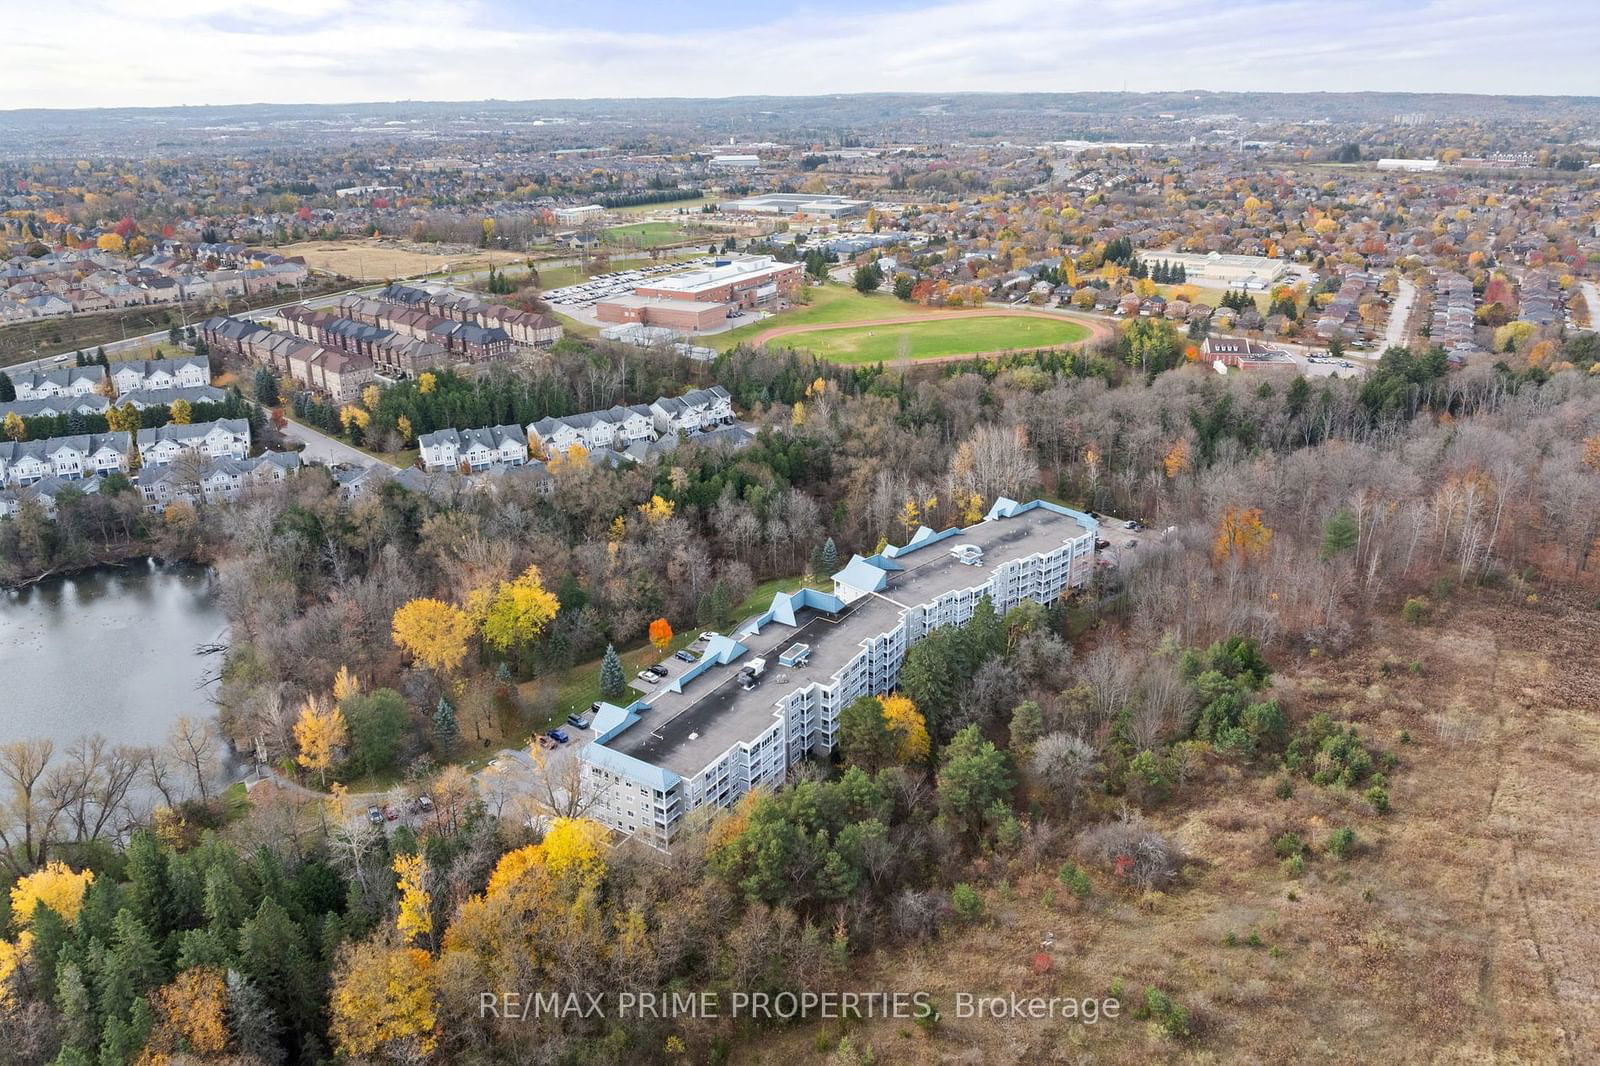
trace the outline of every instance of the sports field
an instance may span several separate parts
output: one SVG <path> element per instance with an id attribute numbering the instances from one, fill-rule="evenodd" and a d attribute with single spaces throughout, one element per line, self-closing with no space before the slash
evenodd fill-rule
<path id="1" fill-rule="evenodd" d="M 1015 316 L 1001 312 L 991 315 L 976 312 L 966 315 L 856 326 L 823 327 L 786 335 L 780 343 L 806 349 L 831 362 L 850 364 L 936 359 L 1023 349 L 1034 349 L 1076 343 L 1089 336 L 1089 329 L 1075 322 L 1044 316 Z"/>
<path id="2" fill-rule="evenodd" d="M 384 241 L 347 240 L 343 241 L 311 241 L 288 245 L 275 249 L 282 256 L 302 256 L 309 268 L 362 280 L 377 280 L 412 277 L 444 269 L 457 270 L 524 262 L 527 255 L 504 250 L 478 250 L 445 254 L 424 253 Z"/>
<path id="3" fill-rule="evenodd" d="M 650 248 L 679 242 L 687 239 L 683 227 L 675 222 L 643 222 L 608 229 L 602 232 L 606 243 L 614 246 L 636 248 Z"/>

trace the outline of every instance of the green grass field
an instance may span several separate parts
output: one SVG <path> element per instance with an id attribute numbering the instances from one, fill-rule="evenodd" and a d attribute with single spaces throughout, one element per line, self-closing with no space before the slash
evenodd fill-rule
<path id="1" fill-rule="evenodd" d="M 780 327 L 844 323 L 913 314 L 923 310 L 918 304 L 903 302 L 886 293 L 859 294 L 851 287 L 831 284 L 808 288 L 810 303 L 779 314 L 704 340 L 719 350 L 727 350 L 769 329 Z"/>
<path id="2" fill-rule="evenodd" d="M 1088 336 L 1088 330 L 1078 323 L 1040 318 L 973 317 L 969 318 L 944 318 L 892 326 L 845 327 L 792 336 L 776 342 L 810 350 L 828 361 L 845 364 L 891 362 L 901 358 L 925 359 L 1019 349 L 1038 348 L 1078 342 Z"/>
<path id="3" fill-rule="evenodd" d="M 616 246 L 636 248 L 650 248 L 679 242 L 687 238 L 683 227 L 676 222 L 642 222 L 604 230 L 602 235 L 607 243 Z"/>

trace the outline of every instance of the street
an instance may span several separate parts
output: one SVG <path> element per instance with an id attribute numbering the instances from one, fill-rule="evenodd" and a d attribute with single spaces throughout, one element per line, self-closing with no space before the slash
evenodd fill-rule
<path id="1" fill-rule="evenodd" d="M 1399 292 L 1394 302 L 1385 331 L 1383 345 L 1378 354 L 1392 347 L 1400 347 L 1405 345 L 1406 337 L 1406 326 L 1416 295 L 1416 286 L 1402 276 L 1398 280 Z"/>
<path id="2" fill-rule="evenodd" d="M 323 433 L 293 420 L 286 419 L 282 433 L 288 439 L 301 442 L 306 446 L 300 453 L 302 460 L 320 462 L 327 465 L 344 464 L 367 467 L 375 464 L 385 466 L 392 470 L 399 470 L 392 464 L 370 455 Z"/>

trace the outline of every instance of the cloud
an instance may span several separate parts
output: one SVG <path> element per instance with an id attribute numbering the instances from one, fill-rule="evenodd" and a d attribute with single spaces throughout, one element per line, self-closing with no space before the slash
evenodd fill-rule
<path id="1" fill-rule="evenodd" d="M 1570 94 L 1595 92 L 1587 49 L 1600 35 L 1600 6 L 1543 0 L 1507 5 L 1478 0 L 1349 0 L 1336 4 L 1291 0 L 978 0 L 898 4 L 888 9 L 815 4 L 764 15 L 733 6 L 680 27 L 653 5 L 648 19 L 628 18 L 628 3 L 601 3 L 589 25 L 574 23 L 583 6 L 565 6 L 553 21 L 548 5 L 474 0 L 446 5 L 409 0 L 83 0 L 30 11 L 27 33 L 0 36 L 0 102 L 9 107 L 145 106 L 259 102 L 345 102 L 421 99 L 788 95 L 873 91 L 1149 90 L 1344 91 L 1366 90 Z"/>

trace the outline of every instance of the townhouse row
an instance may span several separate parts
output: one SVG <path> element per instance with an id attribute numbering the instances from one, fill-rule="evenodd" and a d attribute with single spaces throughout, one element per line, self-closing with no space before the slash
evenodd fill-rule
<path id="1" fill-rule="evenodd" d="M 206 320 L 200 327 L 201 334 L 211 348 L 224 354 L 237 355 L 268 367 L 295 380 L 305 387 L 325 393 L 336 403 L 348 403 L 359 397 L 362 389 L 376 379 L 376 368 L 371 358 L 327 347 L 285 331 L 275 330 L 251 321 L 227 316 L 219 316 Z"/>
<path id="2" fill-rule="evenodd" d="M 592 452 L 604 448 L 624 450 L 637 443 L 654 441 L 661 437 L 678 434 L 694 435 L 733 425 L 735 420 L 730 394 L 719 384 L 706 389 L 693 390 L 681 397 L 661 397 L 649 405 L 614 406 L 610 409 L 556 418 L 550 417 L 531 424 L 527 431 L 528 441 L 547 455 L 565 453 L 576 445 Z"/>
<path id="3" fill-rule="evenodd" d="M 183 358 L 127 361 L 114 364 L 108 374 L 111 385 L 117 395 L 138 391 L 158 391 L 205 386 L 210 382 L 209 362 L 203 355 Z M 106 394 L 107 367 L 92 365 L 18 373 L 12 377 L 17 401 L 27 401 Z"/>
<path id="4" fill-rule="evenodd" d="M 923 526 L 907 544 L 867 558 L 858 555 L 832 577 L 832 593 L 813 590 L 777 594 L 766 611 L 739 626 L 732 635 L 712 634 L 692 665 L 672 661 L 667 680 L 626 708 L 604 703 L 592 724 L 595 740 L 582 750 L 582 789 L 593 818 L 659 848 L 668 848 L 696 810 L 730 806 L 751 789 L 780 786 L 790 767 L 807 758 L 824 758 L 837 746 L 839 714 L 856 697 L 892 690 L 908 648 L 939 627 L 966 625 L 985 595 L 1000 614 L 1026 601 L 1047 604 L 1091 579 L 1098 522 L 1087 514 L 1042 501 L 1023 504 L 1002 497 L 979 524 L 936 533 Z"/>
<path id="5" fill-rule="evenodd" d="M 227 419 L 190 425 L 172 424 L 154 429 L 140 429 L 136 437 L 126 432 L 71 435 L 40 440 L 0 442 L 0 486 L 27 486 L 53 477 L 69 481 L 130 471 L 134 446 L 144 467 L 168 465 L 187 452 L 213 459 L 244 459 L 250 454 L 250 425 L 245 419 Z"/>

